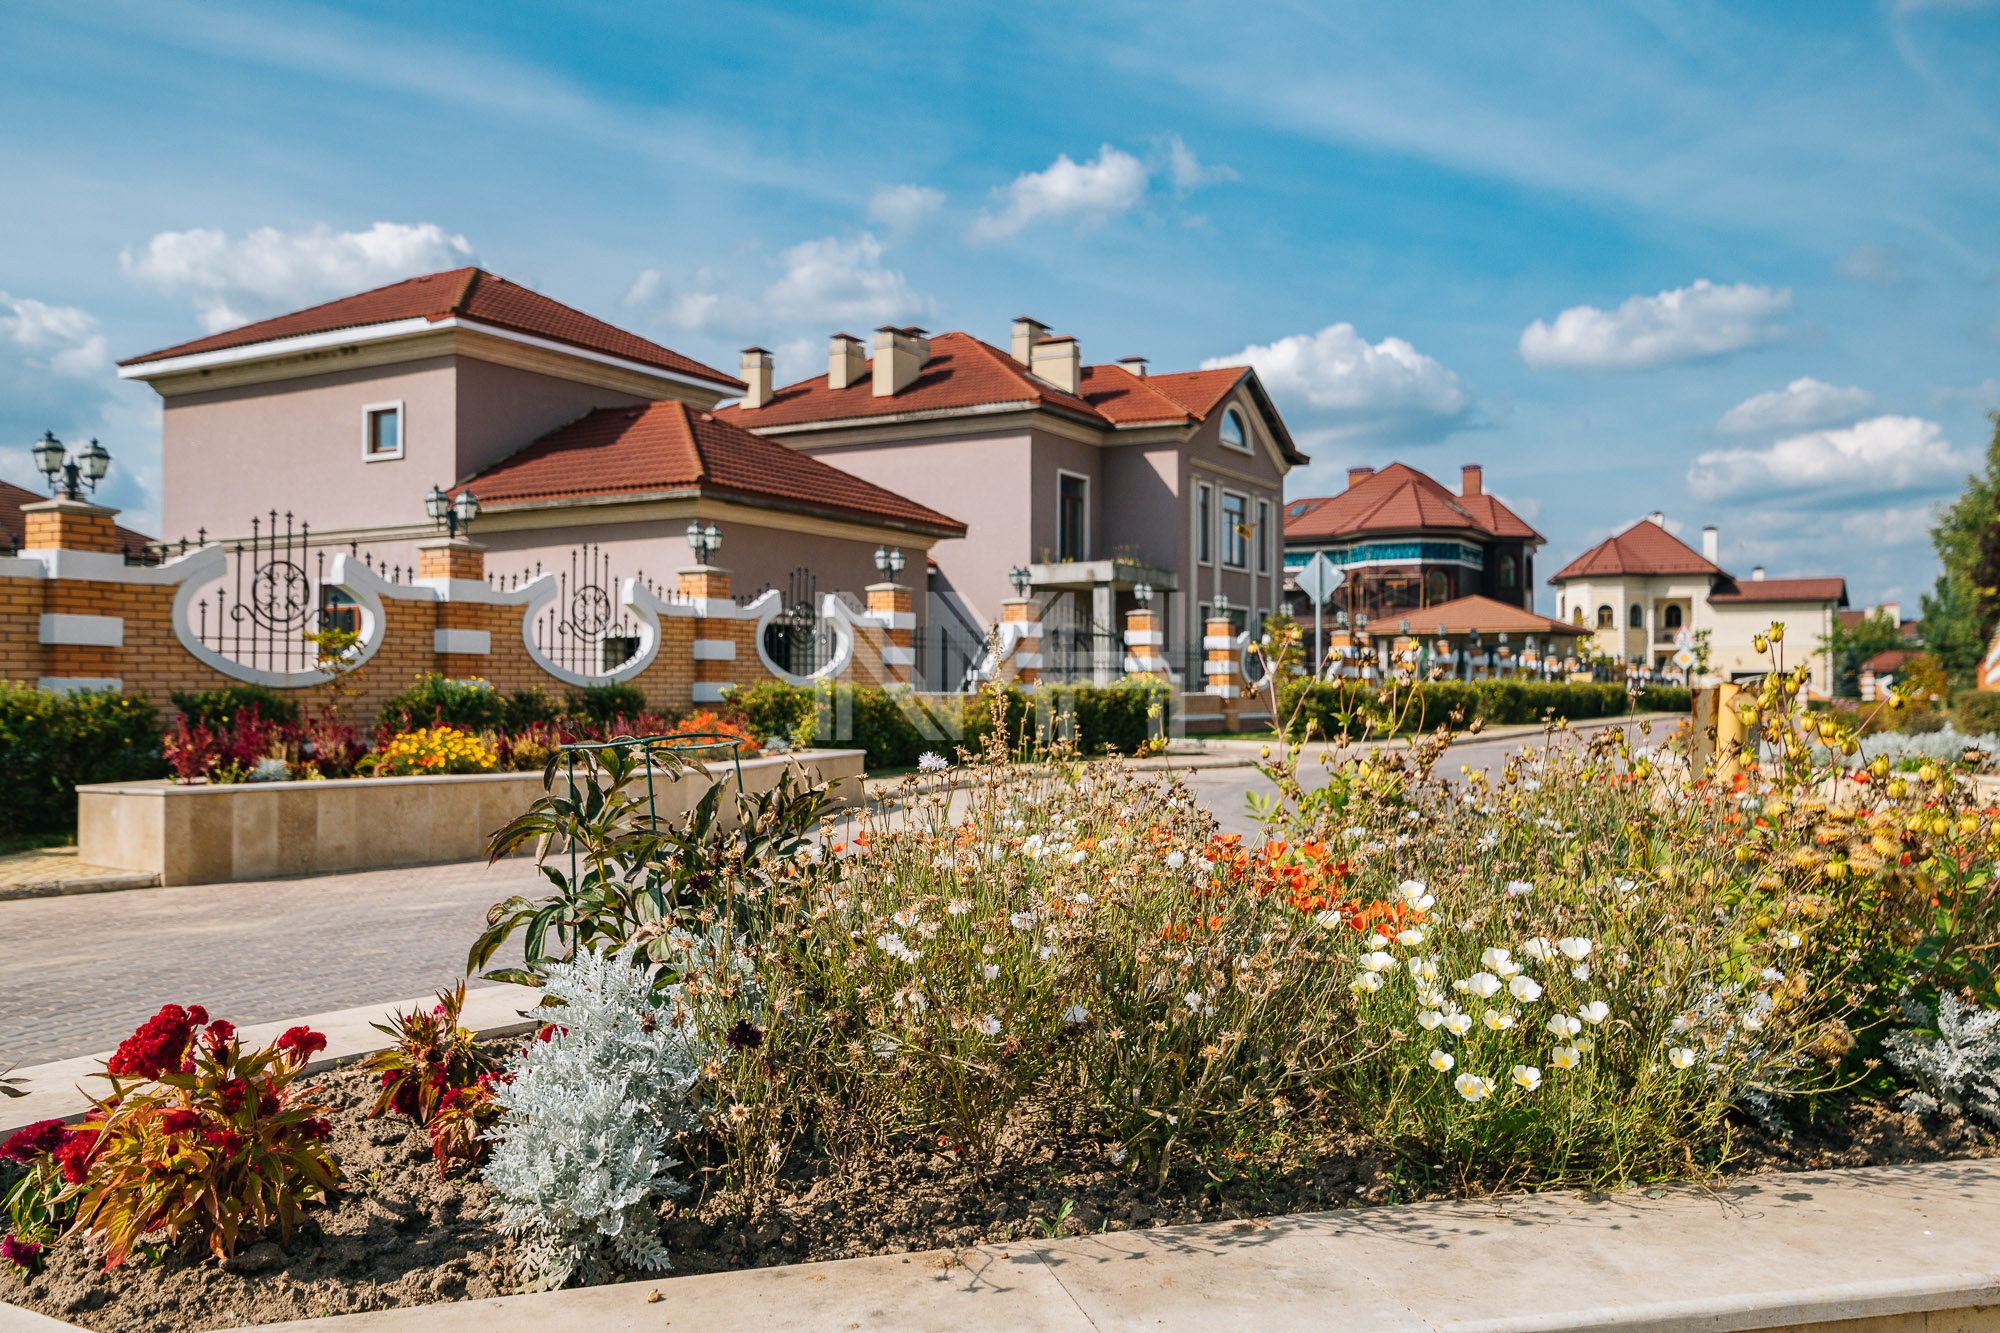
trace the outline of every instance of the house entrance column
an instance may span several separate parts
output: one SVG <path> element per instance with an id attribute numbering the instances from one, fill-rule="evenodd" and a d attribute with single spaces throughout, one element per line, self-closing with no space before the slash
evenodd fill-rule
<path id="1" fill-rule="evenodd" d="M 1098 582 L 1092 589 L 1091 624 L 1092 648 L 1092 679 L 1095 684 L 1107 685 L 1118 675 L 1122 655 L 1117 635 L 1115 590 L 1109 582 Z"/>

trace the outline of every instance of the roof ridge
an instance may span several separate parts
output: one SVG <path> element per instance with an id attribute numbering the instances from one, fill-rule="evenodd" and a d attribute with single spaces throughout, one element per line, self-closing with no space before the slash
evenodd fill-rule
<path id="1" fill-rule="evenodd" d="M 671 402 L 679 409 L 679 419 L 687 437 L 695 465 L 694 474 L 697 484 L 706 481 L 710 478 L 710 465 L 702 446 L 702 440 L 693 418 L 689 415 L 688 404 L 680 399 L 665 400 Z"/>
<path id="2" fill-rule="evenodd" d="M 487 275 L 477 266 L 468 266 L 465 278 L 455 299 L 447 308 L 449 312 L 455 315 L 463 315 L 467 312 L 474 290 L 482 277 Z"/>
<path id="3" fill-rule="evenodd" d="M 1193 413 L 1188 407 L 1151 384 L 1148 376 L 1139 374 L 1118 363 L 1101 363 L 1083 368 L 1093 374 L 1100 371 L 1115 370 L 1120 372 L 1135 384 L 1143 387 L 1148 394 L 1162 402 L 1169 410 L 1177 412 L 1185 420 L 1193 420 Z"/>

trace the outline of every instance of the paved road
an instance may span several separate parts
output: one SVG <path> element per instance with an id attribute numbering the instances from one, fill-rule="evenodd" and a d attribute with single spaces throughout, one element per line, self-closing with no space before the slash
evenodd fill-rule
<path id="1" fill-rule="evenodd" d="M 237 1023 L 254 1023 L 418 996 L 455 981 L 488 905 L 514 891 L 539 896 L 546 884 L 523 859 L 491 868 L 475 863 L 265 882 L 0 901 L 0 1069 L 107 1050 L 165 1002 L 200 1003 Z M 1256 834 L 1244 797 L 1271 786 L 1254 768 L 1193 770 L 1188 783 L 1228 830 Z M 1537 736 L 1456 745 L 1445 762 L 1451 772 L 1463 763 L 1487 769 Z M 1323 768 L 1310 761 L 1302 767 L 1309 786 L 1323 780 Z"/>
<path id="2" fill-rule="evenodd" d="M 526 860 L 512 860 L 491 868 L 471 863 L 288 880 L 0 901 L 0 1069 L 108 1050 L 165 1002 L 199 1003 L 241 1025 L 419 996 L 455 981 L 489 904 L 515 891 L 536 894 L 545 883 Z"/>

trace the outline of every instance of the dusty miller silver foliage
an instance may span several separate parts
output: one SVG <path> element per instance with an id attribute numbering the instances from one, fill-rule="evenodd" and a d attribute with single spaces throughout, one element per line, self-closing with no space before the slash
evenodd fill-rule
<path id="1" fill-rule="evenodd" d="M 666 1172 L 679 1163 L 663 1150 L 668 1140 L 694 1125 L 699 1110 L 691 1095 L 701 1060 L 650 990 L 649 973 L 628 951 L 616 954 L 579 951 L 574 961 L 549 968 L 545 990 L 565 1003 L 553 1016 L 561 1030 L 545 1041 L 530 1041 L 510 1063 L 511 1080 L 495 1087 L 504 1114 L 490 1137 L 498 1141 L 484 1174 L 499 1196 L 502 1229 L 521 1238 L 519 1267 L 530 1289 L 559 1288 L 578 1276 L 587 1283 L 610 1280 L 614 1264 L 626 1269 L 663 1270 L 669 1263 L 652 1205 L 653 1198 L 686 1192 Z"/>
<path id="2" fill-rule="evenodd" d="M 1956 995 L 1946 992 L 1942 996 L 1934 1019 L 1929 1007 L 1906 995 L 1902 1001 L 1903 1012 L 1916 1029 L 1935 1029 L 1937 1036 L 1931 1041 L 1908 1029 L 1889 1034 L 1885 1049 L 1894 1063 L 1920 1085 L 1903 1099 L 1903 1108 L 1917 1114 L 1941 1113 L 1955 1119 L 1969 1113 L 2000 1126 L 2000 1010 L 1961 1005 Z"/>

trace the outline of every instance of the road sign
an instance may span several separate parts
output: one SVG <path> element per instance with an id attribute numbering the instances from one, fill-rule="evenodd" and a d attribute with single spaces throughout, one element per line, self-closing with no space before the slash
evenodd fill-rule
<path id="1" fill-rule="evenodd" d="M 1324 603 L 1344 583 L 1344 575 L 1327 557 L 1324 552 L 1316 552 L 1310 561 L 1299 569 L 1295 577 L 1296 586 L 1308 596 L 1317 605 Z"/>
<path id="2" fill-rule="evenodd" d="M 1673 640 L 1677 647 L 1684 649 L 1692 647 L 1694 642 L 1692 630 L 1684 627 L 1676 631 Z"/>
<path id="3" fill-rule="evenodd" d="M 1685 670 L 1691 668 L 1695 660 L 1694 654 L 1687 648 L 1683 647 L 1675 653 L 1672 659 L 1675 665 Z"/>

